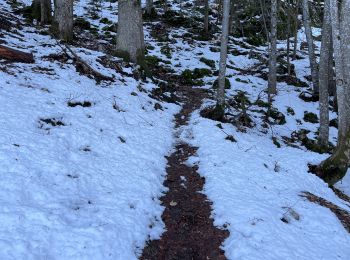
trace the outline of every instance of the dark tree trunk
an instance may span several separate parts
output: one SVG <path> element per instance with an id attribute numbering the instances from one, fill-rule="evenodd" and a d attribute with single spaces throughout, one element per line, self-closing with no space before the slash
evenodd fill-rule
<path id="1" fill-rule="evenodd" d="M 51 0 L 41 0 L 41 23 L 46 24 L 51 22 L 52 16 L 51 12 L 52 12 L 51 4 Z"/>

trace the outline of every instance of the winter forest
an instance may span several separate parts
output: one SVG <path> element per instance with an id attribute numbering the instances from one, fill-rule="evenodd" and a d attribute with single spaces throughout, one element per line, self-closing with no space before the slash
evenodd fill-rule
<path id="1" fill-rule="evenodd" d="M 350 0 L 19 0 L 0 0 L 0 260 L 90 260 L 95 259 L 136 260 L 350 260 Z"/>

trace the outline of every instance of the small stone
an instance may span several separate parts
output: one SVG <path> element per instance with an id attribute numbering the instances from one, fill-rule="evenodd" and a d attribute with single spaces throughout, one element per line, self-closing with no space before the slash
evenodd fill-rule
<path id="1" fill-rule="evenodd" d="M 179 203 L 176 203 L 178 202 L 172 201 L 170 202 L 170 206 L 174 207 L 175 206 Z"/>

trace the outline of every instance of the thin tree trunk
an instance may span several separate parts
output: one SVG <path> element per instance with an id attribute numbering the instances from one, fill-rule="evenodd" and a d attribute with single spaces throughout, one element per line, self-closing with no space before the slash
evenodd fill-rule
<path id="1" fill-rule="evenodd" d="M 229 24 L 230 4 L 230 0 L 224 0 L 223 7 L 222 33 L 221 42 L 220 62 L 219 67 L 218 85 L 217 98 L 217 106 L 222 112 L 223 114 L 225 103 L 225 94 L 226 72 L 227 53 L 228 45 Z"/>
<path id="2" fill-rule="evenodd" d="M 166 0 L 162 0 L 164 1 L 163 5 L 164 3 L 164 12 L 167 12 L 169 9 L 168 5 L 168 1 Z"/>
<path id="3" fill-rule="evenodd" d="M 52 14 L 51 15 L 52 9 L 51 4 L 51 0 L 41 0 L 41 23 L 46 24 L 51 22 Z"/>
<path id="4" fill-rule="evenodd" d="M 310 64 L 311 72 L 313 87 L 314 94 L 318 94 L 319 90 L 318 78 L 318 74 L 317 63 L 314 49 L 312 33 L 309 8 L 308 1 L 309 0 L 303 0 L 303 8 L 302 6 L 303 12 L 303 20 L 305 31 L 307 41 L 308 45 L 308 49 Z"/>
<path id="5" fill-rule="evenodd" d="M 297 59 L 296 58 L 297 52 L 298 36 L 298 18 L 299 0 L 296 0 L 295 4 L 294 13 L 294 27 L 295 25 L 294 37 L 293 54 L 293 60 Z"/>
<path id="6" fill-rule="evenodd" d="M 235 1 L 237 0 L 231 0 L 230 3 L 230 9 L 229 26 L 229 34 L 231 34 L 231 36 L 234 32 L 236 27 L 235 24 L 236 18 Z"/>
<path id="7" fill-rule="evenodd" d="M 209 32 L 209 0 L 205 0 L 204 18 L 204 33 L 207 35 Z"/>
<path id="8" fill-rule="evenodd" d="M 73 0 L 55 0 L 55 21 L 57 25 L 58 33 L 59 38 L 67 42 L 71 42 L 73 39 Z"/>
<path id="9" fill-rule="evenodd" d="M 122 57 L 130 59 L 130 61 L 139 63 L 139 64 L 143 63 L 144 57 L 144 37 L 142 16 L 141 1 L 139 0 L 118 0 L 118 7 L 119 10 L 118 15 L 118 22 L 117 45 L 117 50 Z"/>
<path id="10" fill-rule="evenodd" d="M 277 67 L 277 0 L 272 0 L 271 3 L 271 29 L 270 40 L 269 61 L 269 68 L 268 83 L 268 87 L 269 101 L 271 101 L 270 96 L 276 94 L 277 94 L 277 77 L 276 73 Z"/>
<path id="11" fill-rule="evenodd" d="M 267 26 L 265 14 L 265 8 L 264 8 L 265 6 L 263 2 L 263 0 L 258 1 L 260 2 L 260 6 L 262 18 L 263 18 L 264 28 L 266 36 L 266 39 L 268 43 L 269 41 L 269 32 Z"/>
<path id="12" fill-rule="evenodd" d="M 147 0 L 146 3 L 146 14 L 150 16 L 151 16 L 155 13 L 154 12 L 153 0 Z"/>
<path id="13" fill-rule="evenodd" d="M 329 67 L 330 63 L 329 60 L 332 55 L 331 53 L 332 49 L 332 43 L 331 38 L 332 36 L 331 19 L 329 7 L 329 0 L 325 0 L 324 15 L 322 33 L 322 42 L 320 54 L 319 74 L 319 89 L 320 101 L 319 99 L 320 118 L 319 143 L 322 147 L 328 147 L 329 137 L 329 90 L 328 86 L 330 79 L 333 75 L 329 74 L 331 71 Z"/>
<path id="14" fill-rule="evenodd" d="M 35 20 L 40 21 L 41 17 L 41 0 L 33 0 L 32 3 L 31 8 L 32 8 L 31 12 L 32 10 L 32 15 L 33 19 L 37 19 Z"/>
<path id="15" fill-rule="evenodd" d="M 217 14 L 218 12 L 216 24 L 219 24 L 221 19 L 222 22 L 222 14 L 221 16 L 222 8 L 223 8 L 222 5 L 223 0 L 217 0 L 218 3 Z"/>
<path id="16" fill-rule="evenodd" d="M 290 18 L 291 14 L 290 9 L 291 9 L 290 4 L 290 0 L 288 0 L 287 3 L 287 69 L 289 77 L 291 74 L 291 70 L 290 55 L 290 45 L 291 27 L 291 23 Z"/>

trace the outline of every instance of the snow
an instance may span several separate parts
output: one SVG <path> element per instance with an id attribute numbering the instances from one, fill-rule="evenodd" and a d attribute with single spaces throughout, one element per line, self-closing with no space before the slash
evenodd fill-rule
<path id="1" fill-rule="evenodd" d="M 283 145 L 278 149 L 271 140 L 273 136 L 279 140 L 283 136 L 289 136 L 294 131 L 305 128 L 315 132 L 318 125 L 309 123 L 303 121 L 304 110 L 318 114 L 318 103 L 306 103 L 299 98 L 297 88 L 283 83 L 278 83 L 279 92 L 274 101 L 274 107 L 285 114 L 287 123 L 283 125 L 274 125 L 267 135 L 259 129 L 260 117 L 252 117 L 258 127 L 249 130 L 245 133 L 240 132 L 231 124 L 220 123 L 223 129 L 217 127 L 218 122 L 203 118 L 196 111 L 192 116 L 191 123 L 182 129 L 182 139 L 199 148 L 197 155 L 190 158 L 189 163 L 198 165 L 200 174 L 206 179 L 204 192 L 213 203 L 213 211 L 212 216 L 219 227 L 226 227 L 230 232 L 230 236 L 224 243 L 223 248 L 228 259 L 341 259 L 350 259 L 350 236 L 337 218 L 330 210 L 310 202 L 300 196 L 304 192 L 310 192 L 328 200 L 349 212 L 350 205 L 339 199 L 323 181 L 308 172 L 308 163 L 318 164 L 328 156 L 314 153 L 302 148 L 298 149 Z M 248 92 L 252 102 L 267 85 L 266 81 L 249 75 L 245 76 L 229 69 L 228 73 L 232 87 L 227 93 L 228 98 L 232 96 L 239 90 Z M 240 68 L 248 69 L 258 62 L 243 55 L 237 56 L 229 55 L 229 61 Z M 301 60 L 293 61 L 298 79 L 311 74 L 307 57 Z M 338 187 L 348 192 L 349 182 L 349 175 Z M 331 140 L 336 145 L 336 129 L 331 128 Z M 236 144 L 224 139 L 231 134 L 238 142 Z M 296 115 L 288 115 L 286 107 L 292 107 Z M 213 104 L 212 100 L 207 100 L 203 107 Z M 236 82 L 237 78 L 243 79 L 249 83 Z M 335 118 L 337 114 L 331 113 L 331 118 Z M 298 125 L 297 119 L 304 123 Z M 285 219 L 290 223 L 285 223 L 281 219 Z M 218 54 L 214 60 L 218 61 Z M 263 100 L 267 98 L 264 94 Z"/>
<path id="2" fill-rule="evenodd" d="M 163 210 L 158 199 L 165 190 L 162 184 L 164 179 L 166 161 L 164 157 L 172 147 L 173 114 L 180 108 L 170 104 L 162 104 L 164 111 L 152 108 L 156 101 L 148 97 L 148 93 L 140 92 L 138 86 L 150 90 L 156 85 L 139 82 L 132 78 L 123 76 L 110 69 L 105 68 L 95 60 L 104 54 L 81 48 L 74 48 L 77 54 L 105 75 L 115 75 L 116 82 L 104 82 L 97 86 L 96 81 L 77 73 L 70 60 L 66 64 L 44 60 L 44 56 L 62 51 L 50 37 L 38 34 L 35 29 L 24 27 L 20 32 L 24 35 L 18 39 L 8 36 L 4 37 L 8 46 L 34 52 L 36 63 L 31 65 L 19 64 L 2 64 L 0 71 L 0 101 L 2 105 L 0 111 L 0 159 L 1 163 L 0 200 L 1 205 L 0 220 L 0 259 L 136 259 L 149 237 L 156 238 L 162 233 L 164 226 L 160 219 Z M 70 107 L 66 104 L 70 102 L 92 102 L 91 107 Z M 42 121 L 51 118 L 62 121 L 65 126 L 53 126 Z M 114 103 L 120 108 L 120 112 L 113 108 Z M 1 1 L 1 8 L 9 8 Z"/>
<path id="3" fill-rule="evenodd" d="M 199 173 L 206 178 L 204 192 L 213 203 L 213 215 L 216 225 L 220 226 L 227 225 L 231 236 L 224 242 L 224 249 L 228 259 L 348 259 L 350 252 L 348 245 L 350 241 L 350 237 L 337 218 L 329 210 L 309 202 L 298 195 L 303 191 L 308 191 L 327 199 L 349 211 L 350 207 L 343 202 L 317 177 L 307 173 L 307 162 L 319 162 L 324 157 L 297 149 L 285 147 L 279 149 L 267 138 L 251 132 L 247 133 L 237 132 L 233 126 L 224 125 L 224 131 L 233 135 L 238 142 L 234 143 L 225 140 L 226 135 L 215 126 L 216 122 L 201 118 L 197 113 L 192 116 L 192 126 L 183 131 L 190 131 L 194 138 L 190 140 L 186 139 L 199 148 L 197 156 L 191 158 L 190 162 L 199 164 Z M 299 221 L 291 217 L 291 222 L 287 224 L 281 221 L 291 207 L 300 217 Z"/>
<path id="4" fill-rule="evenodd" d="M 348 171 L 344 178 L 334 186 L 337 186 L 335 187 L 339 189 L 349 196 L 350 194 L 350 170 L 348 170 Z"/>
<path id="5" fill-rule="evenodd" d="M 97 82 L 77 72 L 71 60 L 67 62 L 49 61 L 45 56 L 62 52 L 54 39 L 38 33 L 36 28 L 24 26 L 18 35 L 8 33 L 3 38 L 8 46 L 33 52 L 36 64 L 0 64 L 0 176 L 0 259 L 137 259 L 147 240 L 160 237 L 165 229 L 161 216 L 163 209 L 158 198 L 167 190 L 163 185 L 166 163 L 164 156 L 170 153 L 174 144 L 173 116 L 181 108 L 173 104 L 161 103 L 163 110 L 154 110 L 155 101 L 146 93 L 156 87 L 153 83 L 140 81 L 105 67 L 97 61 L 104 53 L 79 47 L 72 47 L 77 54 L 104 75 L 114 76 L 115 82 Z M 308 172 L 308 163 L 318 164 L 329 155 L 310 152 L 304 147 L 293 148 L 284 144 L 281 138 L 301 129 L 311 130 L 309 137 L 314 138 L 318 125 L 304 122 L 304 111 L 318 113 L 318 103 L 301 101 L 299 89 L 280 82 L 274 106 L 286 115 L 286 124 L 272 126 L 267 130 L 261 127 L 262 114 L 249 112 L 256 126 L 243 133 L 231 124 L 220 123 L 223 129 L 217 127 L 218 122 L 203 118 L 195 111 L 188 126 L 180 128 L 182 140 L 198 147 L 198 152 L 187 163 L 199 165 L 199 173 L 206 178 L 204 192 L 213 203 L 212 216 L 217 226 L 228 228 L 230 235 L 223 245 L 227 259 L 259 259 L 263 260 L 284 259 L 350 259 L 350 237 L 340 222 L 330 210 L 308 201 L 299 195 L 306 191 L 326 199 L 350 212 L 350 206 L 334 194 L 323 181 Z M 180 37 L 188 31 L 183 28 L 172 28 L 170 32 L 172 54 L 170 58 L 160 53 L 162 45 L 151 36 L 149 26 L 145 26 L 146 45 L 154 47 L 147 52 L 160 58 L 179 75 L 186 69 L 210 68 L 200 61 L 201 57 L 214 60 L 218 69 L 219 52 L 211 52 L 210 47 L 217 46 L 218 39 L 202 42 Z M 239 91 L 245 91 L 252 102 L 267 86 L 266 81 L 256 76 L 244 75 L 237 69 L 228 68 L 227 73 L 233 89 L 227 91 L 227 97 L 231 98 Z M 260 62 L 246 54 L 238 55 L 229 54 L 229 64 L 240 69 L 249 69 Z M 297 51 L 304 58 L 293 62 L 298 78 L 310 84 L 304 77 L 310 74 L 309 62 L 303 51 Z M 104 25 L 88 17 L 89 0 L 81 0 L 75 4 L 75 14 L 89 20 L 101 32 Z M 103 2 L 103 12 L 98 13 L 113 22 L 117 20 L 117 4 Z M 242 45 L 242 39 L 231 38 L 231 49 L 249 53 L 250 45 Z M 336 187 L 350 195 L 350 172 Z M 204 88 L 210 89 L 216 76 L 204 77 Z M 68 106 L 68 102 L 79 102 L 90 101 L 91 107 Z M 6 11 L 10 8 L 6 1 L 0 0 L 0 8 Z M 331 127 L 331 142 L 336 143 L 336 129 Z M 253 48 L 257 53 L 266 54 L 266 47 Z M 50 125 L 48 119 L 63 122 L 61 126 Z M 279 149 L 272 143 L 272 136 L 283 145 Z M 173 10 L 182 10 L 181 2 L 172 4 Z M 228 134 L 234 136 L 236 143 L 224 139 Z M 122 67 L 124 72 L 131 74 L 134 69 Z M 213 100 L 207 99 L 202 107 L 213 104 Z M 293 107 L 295 115 L 287 114 L 288 107 Z M 300 43 L 305 37 L 301 30 L 298 35 Z M 286 43 L 281 40 L 277 48 L 284 48 Z M 186 186 L 186 178 L 181 177 L 182 185 Z M 25 4 L 29 5 L 32 1 L 24 0 Z M 336 113 L 331 113 L 331 118 L 336 118 Z M 321 32 L 315 28 L 315 35 Z"/>

